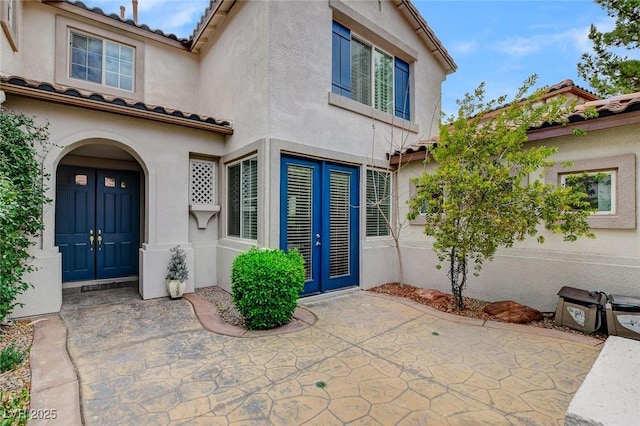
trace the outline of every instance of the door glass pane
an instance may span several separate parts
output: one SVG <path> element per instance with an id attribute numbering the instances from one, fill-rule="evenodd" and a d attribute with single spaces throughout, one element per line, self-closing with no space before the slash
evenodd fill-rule
<path id="1" fill-rule="evenodd" d="M 115 188 L 116 186 L 116 179 L 113 177 L 105 177 L 104 186 L 107 187 L 111 187 Z"/>
<path id="2" fill-rule="evenodd" d="M 330 171 L 329 191 L 330 195 L 330 213 L 329 218 L 330 224 L 329 273 L 330 277 L 334 277 L 349 274 L 350 256 L 350 213 L 350 174 L 336 171 Z"/>
<path id="3" fill-rule="evenodd" d="M 85 174 L 78 174 L 80 175 L 75 175 L 75 183 L 76 185 L 85 186 L 87 185 L 87 175 Z"/>
<path id="4" fill-rule="evenodd" d="M 313 176 L 313 169 L 307 167 L 295 165 L 289 165 L 287 171 L 287 249 L 291 249 L 296 248 L 302 256 L 305 262 L 305 280 L 309 281 L 312 277 L 312 249 L 313 245 L 312 224 L 312 213 L 313 209 L 312 200 Z"/>

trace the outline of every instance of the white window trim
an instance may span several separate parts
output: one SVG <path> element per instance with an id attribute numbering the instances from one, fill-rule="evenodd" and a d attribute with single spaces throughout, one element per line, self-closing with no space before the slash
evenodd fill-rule
<path id="1" fill-rule="evenodd" d="M 240 235 L 231 235 L 229 232 L 229 222 L 230 218 L 229 209 L 230 203 L 229 199 L 230 195 L 229 186 L 230 186 L 229 169 L 235 166 L 240 166 L 240 170 L 242 173 L 242 163 L 255 158 L 258 169 L 256 172 L 256 179 L 260 179 L 260 172 L 259 167 L 260 167 L 258 155 L 254 154 L 231 162 L 226 165 L 226 199 L 227 205 L 226 212 L 226 237 L 230 238 L 254 243 L 258 240 L 260 223 L 259 216 L 260 189 L 259 182 L 257 184 L 258 187 L 256 197 L 257 201 L 256 206 L 256 239 L 242 237 L 243 222 L 242 199 L 242 195 L 240 195 L 240 215 L 239 219 L 240 225 Z"/>
<path id="2" fill-rule="evenodd" d="M 73 35 L 74 35 L 100 41 L 102 45 L 101 74 L 102 81 L 100 85 L 110 88 L 132 93 L 135 92 L 136 87 L 135 76 L 136 63 L 135 62 L 135 47 L 105 38 L 97 37 L 92 34 L 71 29 L 69 31 L 69 40 L 71 40 Z M 132 90 L 124 89 L 106 84 L 106 59 L 107 43 L 111 43 L 115 45 L 126 47 L 132 49 L 134 53 L 133 55 L 134 61 L 133 60 L 132 86 Z M 68 60 L 69 66 L 68 74 L 69 72 L 69 78 L 73 80 L 78 80 L 98 84 L 98 83 L 79 78 L 73 77 L 71 75 L 71 70 L 72 52 L 70 47 L 68 54 L 69 56 Z"/>
<path id="3" fill-rule="evenodd" d="M 394 192 L 394 174 L 389 170 L 384 169 L 380 169 L 373 167 L 367 167 L 365 173 L 365 189 L 364 193 L 365 199 L 365 206 L 369 207 L 367 200 L 368 174 L 369 171 L 372 171 L 380 173 L 385 173 L 389 175 L 389 214 L 388 221 L 391 223 L 387 224 L 388 232 L 386 235 L 367 236 L 367 220 L 368 218 L 366 208 L 365 209 L 365 218 L 364 223 L 365 227 L 363 236 L 364 235 L 366 239 L 387 239 L 391 238 L 391 229 L 389 229 L 389 225 L 392 226 L 394 225 L 393 221 L 394 215 L 394 204 L 393 200 Z"/>
<path id="4" fill-rule="evenodd" d="M 144 101 L 144 55 L 145 45 L 142 41 L 80 22 L 72 20 L 63 16 L 56 15 L 56 51 L 55 82 L 64 85 L 128 99 Z M 101 84 L 70 77 L 70 62 L 71 58 L 70 51 L 71 36 L 72 32 L 98 39 L 111 41 L 134 49 L 134 56 L 133 91 L 125 90 Z"/>
<path id="5" fill-rule="evenodd" d="M 611 210 L 605 211 L 596 211 L 591 214 L 596 215 L 615 215 L 616 211 L 616 202 L 617 174 L 617 170 L 613 170 L 608 170 L 590 171 L 583 173 L 566 173 L 560 175 L 560 179 L 562 186 L 565 186 L 567 178 L 574 176 L 582 176 L 584 173 L 587 176 L 596 176 L 599 174 L 603 174 L 611 176 Z"/>
<path id="6" fill-rule="evenodd" d="M 18 52 L 17 24 L 18 18 L 18 0 L 1 0 L 0 19 L 0 24 L 13 51 Z"/>
<path id="7" fill-rule="evenodd" d="M 388 114 L 399 120 L 409 121 L 395 116 L 395 62 L 396 56 L 377 45 L 369 41 L 357 33 L 351 31 L 351 39 L 355 38 L 359 42 L 367 46 L 371 49 L 370 62 L 371 77 L 370 86 L 370 104 L 366 104 L 358 101 L 354 101 L 368 107 L 371 107 L 375 110 L 383 114 Z M 392 61 L 391 66 L 392 79 L 391 82 L 392 89 L 390 113 L 375 107 L 376 70 L 375 65 L 375 56 L 376 50 L 385 55 L 390 56 Z"/>
<path id="8" fill-rule="evenodd" d="M 577 160 L 573 161 L 573 166 L 563 167 L 559 160 L 554 166 L 548 169 L 545 175 L 545 183 L 555 185 L 561 185 L 561 174 L 577 174 L 585 172 L 604 170 L 617 170 L 615 193 L 615 213 L 608 215 L 592 215 L 586 219 L 592 229 L 636 229 L 636 161 L 635 154 L 625 154 L 616 156 Z"/>

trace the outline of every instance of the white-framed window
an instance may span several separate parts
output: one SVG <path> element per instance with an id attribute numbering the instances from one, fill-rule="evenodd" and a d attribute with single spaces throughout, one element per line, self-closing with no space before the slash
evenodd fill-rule
<path id="1" fill-rule="evenodd" d="M 257 240 L 258 214 L 258 164 L 257 157 L 253 156 L 233 164 L 228 167 L 228 186 L 227 235 L 246 239 Z"/>
<path id="2" fill-rule="evenodd" d="M 445 201 L 444 189 L 440 188 L 439 190 L 431 194 L 430 197 L 422 197 L 418 210 L 419 215 L 415 219 L 410 222 L 410 225 L 425 225 L 427 217 L 432 214 L 440 212 L 440 206 L 442 206 Z M 409 192 L 411 201 L 416 198 L 423 186 L 417 186 L 415 181 L 411 180 L 409 183 Z"/>
<path id="3" fill-rule="evenodd" d="M 366 192 L 366 237 L 375 237 L 390 236 L 389 224 L 391 220 L 391 173 L 385 170 L 367 169 Z"/>
<path id="4" fill-rule="evenodd" d="M 616 213 L 615 209 L 616 203 L 616 170 L 606 170 L 604 171 L 592 171 L 581 173 L 570 173 L 561 175 L 561 185 L 578 185 L 587 195 L 588 200 L 596 215 L 612 215 Z"/>
<path id="5" fill-rule="evenodd" d="M 69 78 L 83 80 L 119 89 L 130 91 L 134 91 L 135 59 L 135 48 L 109 40 L 77 32 L 71 31 L 70 35 L 69 64 Z"/>
<path id="6" fill-rule="evenodd" d="M 144 101 L 145 74 L 144 70 L 145 62 L 144 58 L 145 44 L 143 39 L 114 32 L 104 28 L 71 19 L 61 15 L 56 15 L 55 52 L 55 83 L 97 93 L 134 100 Z"/>
<path id="7" fill-rule="evenodd" d="M 349 98 L 365 105 L 372 106 L 376 109 L 406 120 L 411 120 L 410 77 L 410 67 L 408 63 L 401 59 L 392 55 L 355 34 L 348 28 L 333 20 L 332 51 L 332 92 Z"/>
<path id="8" fill-rule="evenodd" d="M 14 51 L 18 51 L 17 34 L 18 34 L 17 27 L 17 0 L 0 0 L 1 9 L 0 10 L 0 24 L 2 27 L 6 37 L 13 50 Z"/>

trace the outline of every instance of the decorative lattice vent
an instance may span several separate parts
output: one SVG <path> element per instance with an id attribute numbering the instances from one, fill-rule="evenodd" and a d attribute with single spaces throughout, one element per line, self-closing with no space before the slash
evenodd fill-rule
<path id="1" fill-rule="evenodd" d="M 190 159 L 190 204 L 207 205 L 213 205 L 215 202 L 214 182 L 215 170 L 215 163 L 211 161 L 196 159 Z"/>

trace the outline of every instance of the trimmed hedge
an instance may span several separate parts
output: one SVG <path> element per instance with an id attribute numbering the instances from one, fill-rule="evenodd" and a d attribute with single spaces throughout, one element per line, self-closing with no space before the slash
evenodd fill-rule
<path id="1" fill-rule="evenodd" d="M 240 255 L 233 261 L 231 276 L 232 298 L 237 309 L 245 319 L 248 329 L 270 329 L 288 323 L 292 318 L 297 305 L 297 300 L 304 286 L 305 276 L 304 261 L 301 255 L 294 249 L 286 253 L 281 250 L 264 250 L 253 248 L 251 250 Z"/>

